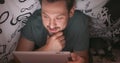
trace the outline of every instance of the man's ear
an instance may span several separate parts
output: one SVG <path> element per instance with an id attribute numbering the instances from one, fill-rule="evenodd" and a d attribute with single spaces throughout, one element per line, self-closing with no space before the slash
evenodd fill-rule
<path id="1" fill-rule="evenodd" d="M 75 10 L 75 6 L 73 6 L 69 13 L 70 15 L 71 18 L 74 14 Z"/>

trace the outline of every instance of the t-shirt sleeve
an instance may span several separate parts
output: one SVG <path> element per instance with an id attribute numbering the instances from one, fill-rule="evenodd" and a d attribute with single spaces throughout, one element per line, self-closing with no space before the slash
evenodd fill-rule
<path id="1" fill-rule="evenodd" d="M 26 25 L 21 29 L 21 36 L 31 41 L 34 41 L 34 30 L 35 24 L 34 24 L 38 19 L 40 16 L 40 10 L 36 10 L 33 14 L 33 15 L 29 17 L 27 23 L 26 21 Z"/>
<path id="2" fill-rule="evenodd" d="M 70 26 L 70 30 L 69 31 L 71 32 L 69 32 L 72 37 L 70 41 L 72 41 L 73 47 L 72 45 L 73 49 L 71 50 L 76 51 L 87 50 L 89 47 L 89 37 L 88 24 L 88 16 L 84 15 L 83 13 L 79 11 L 75 11 L 75 12 L 74 16 L 70 19 L 71 23 Z"/>

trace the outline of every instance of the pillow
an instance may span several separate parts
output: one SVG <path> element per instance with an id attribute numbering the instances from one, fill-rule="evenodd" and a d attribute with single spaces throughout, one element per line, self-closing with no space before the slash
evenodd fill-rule
<path id="1" fill-rule="evenodd" d="M 40 6 L 38 0 L 11 0 L 13 1 L 9 0 L 0 0 L 0 63 L 8 63 L 8 61 L 12 59 L 12 54 L 11 54 L 15 48 L 17 44 L 20 33 L 20 29 L 25 25 L 25 21 L 26 22 L 28 17 L 32 15 L 32 14 L 35 10 L 40 8 Z"/>

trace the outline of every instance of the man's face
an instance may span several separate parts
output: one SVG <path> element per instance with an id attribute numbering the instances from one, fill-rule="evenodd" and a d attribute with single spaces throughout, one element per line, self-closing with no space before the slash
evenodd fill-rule
<path id="1" fill-rule="evenodd" d="M 69 14 L 66 6 L 66 2 L 64 1 L 60 1 L 52 3 L 47 2 L 44 0 L 43 0 L 42 5 L 42 18 L 43 24 L 47 30 L 48 30 L 49 34 L 53 34 L 63 30 L 66 28 L 69 16 Z"/>

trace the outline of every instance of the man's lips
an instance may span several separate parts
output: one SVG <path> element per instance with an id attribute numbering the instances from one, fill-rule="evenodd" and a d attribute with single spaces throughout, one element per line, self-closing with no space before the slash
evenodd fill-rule
<path id="1" fill-rule="evenodd" d="M 53 34 L 59 32 L 57 31 L 61 28 L 57 27 L 51 28 L 50 26 L 47 26 L 49 33 Z"/>
<path id="2" fill-rule="evenodd" d="M 56 32 L 57 34 L 57 30 L 49 30 L 49 36 L 51 36 L 55 34 Z"/>
<path id="3" fill-rule="evenodd" d="M 58 32 L 57 31 L 56 29 L 49 29 L 49 32 L 54 33 Z"/>

